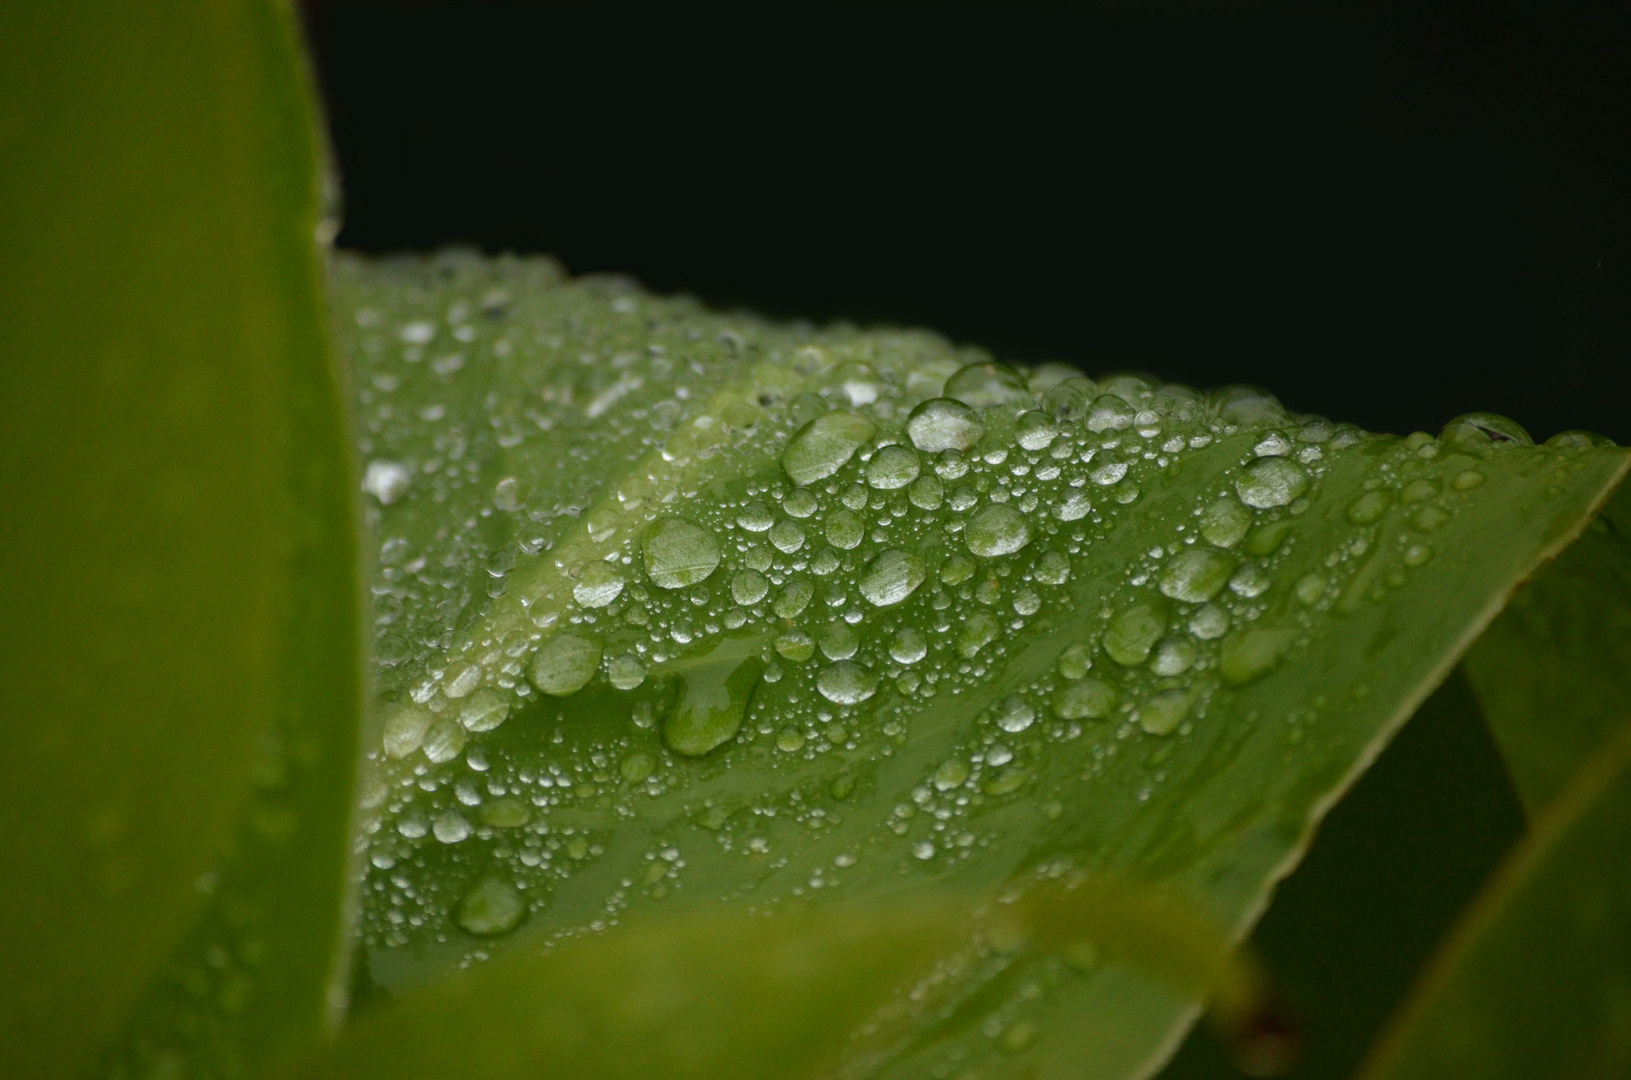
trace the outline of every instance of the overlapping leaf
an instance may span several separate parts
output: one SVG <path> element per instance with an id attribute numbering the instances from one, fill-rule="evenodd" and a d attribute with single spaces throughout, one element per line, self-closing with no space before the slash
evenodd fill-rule
<path id="1" fill-rule="evenodd" d="M 1243 933 L 1306 844 L 1313 825 L 1538 563 L 1566 546 L 1624 472 L 1623 453 L 1587 445 L 1525 446 L 1491 417 L 1453 424 L 1442 437 L 1385 438 L 1285 411 L 1269 396 L 1240 388 L 1210 396 L 1128 375 L 1090 381 L 1053 366 L 1022 375 L 926 334 L 777 326 L 646 295 L 616 280 L 565 282 L 549 262 L 453 256 L 382 264 L 345 260 L 336 271 L 343 342 L 355 368 L 380 567 L 374 590 L 382 727 L 370 808 L 364 933 L 375 978 L 397 992 L 495 951 L 598 931 L 635 913 L 955 890 L 992 898 L 1062 875 L 1132 877 L 1183 897 L 1214 921 Z M 975 967 L 883 1068 L 884 1076 L 950 1069 L 1119 1078 L 1153 1069 L 1196 1013 L 1194 1000 L 1132 965 L 1078 969 L 1040 955 L 995 971 Z"/>
<path id="2" fill-rule="evenodd" d="M 313 115 L 287 10 L 274 4 L 20 3 L 0 6 L 0 138 L 6 162 L 0 189 L 0 341 L 8 382 L 0 404 L 8 476 L 0 587 L 10 773 L 0 797 L 0 891 L 6 914 L 0 922 L 0 1073 L 34 1078 L 85 1076 L 143 999 L 129 1051 L 144 1072 L 253 1072 L 264 1056 L 311 1041 L 323 1029 L 345 937 L 341 908 L 359 676 L 353 487 L 339 384 L 327 355 L 316 232 L 320 213 Z M 202 1040 L 220 1053 L 192 1064 Z"/>

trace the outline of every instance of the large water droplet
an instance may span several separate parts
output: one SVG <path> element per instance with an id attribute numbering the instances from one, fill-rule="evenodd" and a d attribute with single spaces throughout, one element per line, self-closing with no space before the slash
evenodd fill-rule
<path id="1" fill-rule="evenodd" d="M 595 609 L 609 605 L 622 593 L 625 584 L 623 578 L 606 563 L 596 562 L 588 565 L 581 573 L 573 589 L 574 599 L 584 608 Z"/>
<path id="2" fill-rule="evenodd" d="M 1021 375 L 1009 365 L 993 362 L 967 364 L 948 379 L 944 392 L 946 397 L 955 399 L 975 408 L 985 408 L 1030 399 L 1030 394 Z"/>
<path id="3" fill-rule="evenodd" d="M 1092 400 L 1087 407 L 1085 422 L 1090 431 L 1099 432 L 1121 430 L 1131 426 L 1136 415 L 1135 408 L 1119 396 L 1112 394 L 1102 394 Z"/>
<path id="4" fill-rule="evenodd" d="M 466 730 L 458 723 L 449 717 L 435 722 L 426 733 L 422 751 L 431 762 L 440 764 L 453 759 L 464 749 L 468 738 Z"/>
<path id="5" fill-rule="evenodd" d="M 527 910 L 526 903 L 515 889 L 505 882 L 495 877 L 489 877 L 482 880 L 464 896 L 459 905 L 456 916 L 457 923 L 469 933 L 479 936 L 497 936 L 515 929 L 525 917 Z"/>
<path id="6" fill-rule="evenodd" d="M 751 569 L 743 569 L 734 576 L 731 583 L 732 598 L 739 604 L 749 606 L 756 604 L 766 596 L 769 590 L 769 581 L 763 574 Z"/>
<path id="7" fill-rule="evenodd" d="M 1533 440 L 1524 428 L 1507 417 L 1492 413 L 1468 413 L 1451 420 L 1444 428 L 1440 437 L 1444 442 L 1461 447 L 1476 449 L 1488 447 L 1492 444 L 1506 444 L 1522 446 L 1533 446 Z"/>
<path id="8" fill-rule="evenodd" d="M 889 651 L 892 658 L 902 664 L 913 664 L 923 659 L 927 652 L 927 640 L 924 634 L 915 628 L 907 627 L 897 632 L 891 643 Z"/>
<path id="9" fill-rule="evenodd" d="M 846 464 L 876 433 L 876 426 L 864 416 L 846 411 L 833 411 L 820 416 L 806 424 L 793 435 L 782 455 L 782 464 L 789 477 L 800 486 L 831 476 Z"/>
<path id="10" fill-rule="evenodd" d="M 873 605 L 883 607 L 900 603 L 909 597 L 925 580 L 926 572 L 922 558 L 916 554 L 890 549 L 879 554 L 867 566 L 858 584 L 859 591 Z"/>
<path id="11" fill-rule="evenodd" d="M 1280 401 L 1272 394 L 1259 388 L 1246 385 L 1233 385 L 1217 390 L 1212 397 L 1212 403 L 1219 417 L 1227 423 L 1252 426 L 1287 423 L 1289 417 Z"/>
<path id="12" fill-rule="evenodd" d="M 713 533 L 699 525 L 679 517 L 667 516 L 658 519 L 645 532 L 642 549 L 646 573 L 653 583 L 664 589 L 675 589 L 696 584 L 706 579 L 718 566 L 721 556 L 720 546 Z"/>
<path id="13" fill-rule="evenodd" d="M 881 448 L 867 464 L 866 475 L 868 484 L 875 489 L 892 490 L 907 486 L 919 477 L 921 466 L 917 455 L 909 448 L 897 444 Z"/>
<path id="14" fill-rule="evenodd" d="M 1219 671 L 1227 683 L 1238 685 L 1254 681 L 1273 671 L 1297 639 L 1296 630 L 1254 627 L 1225 643 L 1220 654 Z"/>
<path id="15" fill-rule="evenodd" d="M 871 698 L 876 691 L 879 678 L 863 665 L 845 659 L 833 664 L 822 670 L 817 677 L 817 690 L 828 700 L 838 704 L 847 705 L 857 704 Z"/>
<path id="16" fill-rule="evenodd" d="M 663 724 L 663 740 L 674 752 L 689 756 L 705 754 L 734 737 L 740 727 L 753 693 L 765 670 L 759 654 L 760 642 L 756 637 L 726 638 L 703 655 L 674 665 L 680 677 L 679 691 L 673 708 Z"/>
<path id="17" fill-rule="evenodd" d="M 1242 502 L 1251 507 L 1263 509 L 1287 505 L 1306 492 L 1311 482 L 1307 472 L 1290 459 L 1281 457 L 1260 458 L 1245 469 L 1236 482 L 1236 490 Z"/>
<path id="18" fill-rule="evenodd" d="M 978 422 L 973 411 L 962 402 L 943 397 L 925 401 L 912 410 L 907 422 L 907 433 L 918 450 L 928 453 L 937 453 L 948 450 L 964 451 L 974 446 L 984 434 L 984 427 Z"/>
<path id="19" fill-rule="evenodd" d="M 537 689 L 552 696 L 564 697 L 576 693 L 592 679 L 599 667 L 602 651 L 599 643 L 571 632 L 558 632 L 545 639 L 532 659 L 528 672 L 530 680 Z"/>
<path id="20" fill-rule="evenodd" d="M 806 537 L 803 528 L 790 518 L 783 518 L 770 530 L 769 538 L 773 546 L 784 553 L 791 554 L 803 547 Z"/>
<path id="21" fill-rule="evenodd" d="M 973 515 L 964 530 L 965 542 L 972 553 L 981 557 L 994 557 L 1010 554 L 1026 546 L 1031 540 L 1030 525 L 1022 514 L 1006 503 L 991 504 Z"/>
<path id="22" fill-rule="evenodd" d="M 1139 707 L 1139 725 L 1147 733 L 1153 735 L 1167 735 L 1174 731 L 1188 714 L 1192 702 L 1189 694 L 1178 689 L 1157 694 Z"/>
<path id="23" fill-rule="evenodd" d="M 1131 666 L 1142 664 L 1148 657 L 1155 644 L 1167 631 L 1166 613 L 1154 605 L 1141 604 L 1126 608 L 1112 619 L 1104 634 L 1103 647 L 1108 656 L 1120 664 Z"/>
<path id="24" fill-rule="evenodd" d="M 1030 728 L 1036 719 L 1035 710 L 1020 697 L 1008 697 L 996 708 L 995 719 L 998 727 L 1007 732 L 1016 734 Z"/>
<path id="25" fill-rule="evenodd" d="M 1209 600 L 1223 588 L 1234 570 L 1235 562 L 1229 556 L 1207 548 L 1189 548 L 1173 558 L 1161 576 L 1159 588 L 1164 595 L 1183 602 L 1199 603 Z"/>
<path id="26" fill-rule="evenodd" d="M 1203 512 L 1200 519 L 1201 534 L 1208 542 L 1220 547 L 1229 548 L 1240 542 L 1252 523 L 1252 514 L 1236 500 L 1225 498 L 1216 501 Z"/>
<path id="27" fill-rule="evenodd" d="M 1100 720 L 1108 718 L 1112 713 L 1120 696 L 1112 686 L 1098 679 L 1082 678 L 1077 681 L 1067 683 L 1056 692 L 1053 699 L 1053 710 L 1059 717 L 1069 720 L 1085 719 Z"/>
<path id="28" fill-rule="evenodd" d="M 510 698 L 491 688 L 477 689 L 460 707 L 459 720 L 466 730 L 473 732 L 482 732 L 497 728 L 507 719 L 511 709 Z"/>
<path id="29" fill-rule="evenodd" d="M 395 704 L 386 707 L 383 711 L 383 747 L 388 757 L 403 758 L 419 749 L 432 722 L 432 716 L 424 710 L 411 705 Z"/>

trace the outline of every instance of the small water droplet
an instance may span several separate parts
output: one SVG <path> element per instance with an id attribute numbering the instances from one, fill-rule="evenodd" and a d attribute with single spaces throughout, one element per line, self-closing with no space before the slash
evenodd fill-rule
<path id="1" fill-rule="evenodd" d="M 362 484 L 363 491 L 374 496 L 382 506 L 388 506 L 399 500 L 407 491 L 413 479 L 407 467 L 399 462 L 384 460 L 374 460 L 367 464 Z"/>
<path id="2" fill-rule="evenodd" d="M 1036 716 L 1035 710 L 1021 698 L 1010 696 L 1002 701 L 997 708 L 995 718 L 998 727 L 1009 733 L 1017 733 L 1027 730 L 1034 723 Z"/>
<path id="3" fill-rule="evenodd" d="M 1381 519 L 1385 514 L 1391 501 L 1391 493 L 1384 489 L 1380 489 L 1366 492 L 1360 496 L 1349 505 L 1346 512 L 1349 521 L 1355 524 L 1372 524 Z"/>

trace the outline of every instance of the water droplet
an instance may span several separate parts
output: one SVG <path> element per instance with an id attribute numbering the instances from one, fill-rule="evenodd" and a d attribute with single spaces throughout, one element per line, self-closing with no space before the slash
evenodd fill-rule
<path id="1" fill-rule="evenodd" d="M 383 709 L 383 748 L 388 757 L 400 759 L 406 757 L 419 749 L 432 722 L 432 716 L 423 709 L 404 704 L 392 704 Z"/>
<path id="2" fill-rule="evenodd" d="M 1450 514 L 1436 505 L 1426 505 L 1417 510 L 1411 517 L 1410 522 L 1412 527 L 1419 531 L 1430 533 L 1435 531 L 1450 520 Z"/>
<path id="3" fill-rule="evenodd" d="M 1245 598 L 1255 598 L 1268 590 L 1272 583 L 1269 576 L 1260 564 L 1249 562 L 1241 565 L 1230 578 L 1228 583 L 1231 591 Z"/>
<path id="4" fill-rule="evenodd" d="M 1009 733 L 1017 733 L 1027 730 L 1034 723 L 1036 716 L 1035 710 L 1021 698 L 1010 696 L 1002 701 L 996 709 L 995 720 L 998 727 Z"/>
<path id="5" fill-rule="evenodd" d="M 817 678 L 817 690 L 828 700 L 838 704 L 849 705 L 857 704 L 871 698 L 876 691 L 879 679 L 869 669 L 853 661 L 843 660 L 830 665 L 821 671 Z"/>
<path id="6" fill-rule="evenodd" d="M 806 424 L 793 435 L 782 455 L 782 466 L 795 484 L 802 486 L 833 475 L 849 461 L 876 433 L 876 426 L 865 417 L 846 411 L 833 411 L 820 416 Z"/>
<path id="7" fill-rule="evenodd" d="M 784 497 L 781 504 L 784 511 L 791 517 L 803 520 L 811 516 L 819 508 L 819 503 L 815 495 L 808 488 L 796 488 Z"/>
<path id="8" fill-rule="evenodd" d="M 1290 629 L 1254 628 L 1246 631 L 1225 643 L 1220 654 L 1219 671 L 1226 682 L 1235 685 L 1249 683 L 1266 675 L 1277 666 L 1296 640 L 1296 632 Z"/>
<path id="9" fill-rule="evenodd" d="M 1143 703 L 1139 708 L 1139 725 L 1148 734 L 1162 736 L 1172 733 L 1188 714 L 1191 702 L 1189 695 L 1185 691 L 1173 690 L 1158 694 Z"/>
<path id="10" fill-rule="evenodd" d="M 487 825 L 499 828 L 522 828 L 530 822 L 530 809 L 523 799 L 512 797 L 494 799 L 484 805 L 482 811 L 482 818 Z"/>
<path id="11" fill-rule="evenodd" d="M 1048 414 L 1038 411 L 1028 411 L 1019 418 L 1016 438 L 1020 446 L 1027 450 L 1038 451 L 1048 448 L 1058 435 L 1058 429 Z"/>
<path id="12" fill-rule="evenodd" d="M 664 722 L 662 732 L 665 743 L 677 753 L 688 756 L 703 755 L 733 738 L 741 726 L 746 709 L 764 671 L 764 664 L 759 655 L 759 639 L 750 637 L 726 638 L 706 653 L 676 666 L 680 677 L 679 691 L 674 707 Z"/>
<path id="13" fill-rule="evenodd" d="M 1247 553 L 1255 556 L 1264 557 L 1274 552 L 1293 529 L 1293 522 L 1289 520 L 1259 523 L 1248 532 L 1244 545 Z"/>
<path id="14" fill-rule="evenodd" d="M 1136 412 L 1134 407 L 1118 396 L 1111 394 L 1101 394 L 1089 403 L 1086 414 L 1086 425 L 1092 432 L 1103 432 L 1109 430 L 1121 430 L 1132 426 Z"/>
<path id="15" fill-rule="evenodd" d="M 1165 613 L 1154 605 L 1142 604 L 1126 608 L 1114 617 L 1105 631 L 1103 642 L 1104 651 L 1115 661 L 1126 666 L 1140 665 L 1147 659 L 1155 644 L 1167 631 L 1167 619 Z"/>
<path id="16" fill-rule="evenodd" d="M 1409 545 L 1404 552 L 1403 559 L 1406 566 L 1417 567 L 1424 565 L 1433 558 L 1433 550 L 1430 546 L 1418 543 Z"/>
<path id="17" fill-rule="evenodd" d="M 1210 543 L 1223 548 L 1233 547 L 1244 537 L 1252 522 L 1252 514 L 1236 500 L 1224 498 L 1215 502 L 1204 511 L 1200 520 L 1201 536 Z"/>
<path id="18" fill-rule="evenodd" d="M 935 844 L 928 840 L 922 840 L 914 843 L 911 849 L 913 856 L 922 861 L 932 860 L 936 852 Z"/>
<path id="19" fill-rule="evenodd" d="M 460 721 L 466 730 L 473 732 L 483 732 L 497 728 L 508 718 L 511 708 L 510 699 L 493 688 L 483 688 L 476 691 L 462 704 L 459 714 Z"/>
<path id="20" fill-rule="evenodd" d="M 1251 507 L 1263 509 L 1287 505 L 1307 491 L 1311 482 L 1307 472 L 1290 459 L 1281 457 L 1260 458 L 1245 469 L 1236 482 L 1236 489 L 1242 502 Z"/>
<path id="21" fill-rule="evenodd" d="M 1224 554 L 1207 548 L 1190 548 L 1177 555 L 1167 566 L 1160 579 L 1159 588 L 1164 595 L 1183 602 L 1198 603 L 1209 600 L 1219 592 L 1228 581 L 1235 568 L 1235 560 Z"/>
<path id="22" fill-rule="evenodd" d="M 1368 491 L 1361 495 L 1348 506 L 1346 513 L 1349 521 L 1355 524 L 1373 524 L 1384 516 L 1391 501 L 1391 493 L 1384 489 Z"/>
<path id="23" fill-rule="evenodd" d="M 1058 551 L 1047 551 L 1039 560 L 1033 572 L 1036 580 L 1045 584 L 1059 585 L 1067 582 L 1070 575 L 1070 564 L 1068 558 Z"/>
<path id="24" fill-rule="evenodd" d="M 907 599 L 925 580 L 926 572 L 922 558 L 915 554 L 892 549 L 881 552 L 868 564 L 858 584 L 859 592 L 872 604 L 879 607 L 891 606 Z"/>
<path id="25" fill-rule="evenodd" d="M 462 815 L 456 812 L 449 812 L 436 817 L 431 831 L 438 841 L 445 844 L 453 844 L 461 842 L 469 837 L 471 830 L 470 822 Z"/>
<path id="26" fill-rule="evenodd" d="M 1029 399 L 1030 393 L 1019 373 L 1007 365 L 994 362 L 967 364 L 948 379 L 944 392 L 946 396 L 976 408 L 986 408 Z"/>
<path id="27" fill-rule="evenodd" d="M 1082 679 L 1092 667 L 1091 648 L 1082 642 L 1067 647 L 1059 657 L 1058 668 L 1061 677 L 1070 680 Z"/>
<path id="28" fill-rule="evenodd" d="M 1021 549 L 1030 542 L 1031 532 L 1029 524 L 1022 514 L 1006 503 L 989 505 L 972 516 L 964 531 L 965 541 L 972 554 L 987 558 L 1010 554 Z"/>
<path id="29" fill-rule="evenodd" d="M 1209 602 L 1196 611 L 1189 620 L 1188 627 L 1191 633 L 1200 640 L 1215 640 L 1227 632 L 1230 624 L 1228 613 L 1220 606 Z"/>
<path id="30" fill-rule="evenodd" d="M 625 583 L 622 577 L 606 563 L 594 562 L 584 568 L 573 588 L 574 599 L 584 608 L 597 609 L 611 604 L 623 591 Z"/>
<path id="31" fill-rule="evenodd" d="M 612 660 L 608 665 L 608 679 L 615 689 L 625 691 L 632 690 L 643 684 L 646 676 L 645 668 L 637 656 L 631 653 L 625 653 Z"/>
<path id="32" fill-rule="evenodd" d="M 784 553 L 791 554 L 803 547 L 806 537 L 803 529 L 794 520 L 783 518 L 770 531 L 769 538 L 773 546 Z"/>
<path id="33" fill-rule="evenodd" d="M 1052 706 L 1056 715 L 1067 720 L 1091 719 L 1102 720 L 1111 716 L 1119 699 L 1119 694 L 1112 686 L 1100 680 L 1091 678 L 1082 678 L 1062 686 L 1054 695 Z"/>
<path id="34" fill-rule="evenodd" d="M 1474 488 L 1483 483 L 1485 478 L 1483 474 L 1475 470 L 1466 470 L 1461 472 L 1453 479 L 1452 484 L 1455 490 L 1464 491 Z"/>
<path id="35" fill-rule="evenodd" d="M 1078 423 L 1085 414 L 1088 402 L 1093 395 L 1095 388 L 1086 378 L 1075 377 L 1048 388 L 1043 394 L 1041 403 L 1043 411 L 1061 425 Z"/>
<path id="36" fill-rule="evenodd" d="M 864 523 L 854 511 L 845 508 L 828 515 L 824 527 L 824 534 L 829 544 L 838 549 L 849 550 L 858 546 L 864 536 Z"/>
<path id="37" fill-rule="evenodd" d="M 1212 404 L 1220 419 L 1227 423 L 1249 426 L 1283 424 L 1289 419 L 1282 404 L 1275 396 L 1259 388 L 1246 385 L 1235 385 L 1220 389 L 1212 395 Z"/>
<path id="38" fill-rule="evenodd" d="M 984 428 L 967 405 L 946 396 L 923 402 L 911 411 L 907 423 L 907 433 L 916 449 L 928 453 L 937 453 L 948 450 L 964 451 L 974 446 L 984 434 Z"/>
<path id="39" fill-rule="evenodd" d="M 479 936 L 495 936 L 504 934 L 514 929 L 521 923 L 527 912 L 525 901 L 508 883 L 494 877 L 484 879 L 462 898 L 456 916 L 457 923 L 469 933 Z"/>
<path id="40" fill-rule="evenodd" d="M 1155 674 L 1165 677 L 1172 677 L 1183 673 L 1193 666 L 1198 656 L 1198 648 L 1193 639 L 1187 636 L 1172 636 L 1162 640 L 1156 647 L 1150 667 Z"/>
<path id="41" fill-rule="evenodd" d="M 1113 452 L 1105 451 L 1095 459 L 1094 466 L 1089 473 L 1089 479 L 1098 486 L 1110 486 L 1118 483 L 1128 474 L 1129 464 Z"/>
<path id="42" fill-rule="evenodd" d="M 939 508 L 943 501 L 943 483 L 936 475 L 927 474 L 920 477 L 908 487 L 908 499 L 916 507 L 926 510 L 934 510 Z"/>
<path id="43" fill-rule="evenodd" d="M 494 505 L 498 510 L 509 513 L 521 510 L 520 492 L 518 480 L 512 476 L 501 478 L 495 485 L 494 494 Z"/>
<path id="44" fill-rule="evenodd" d="M 796 579 L 787 584 L 778 595 L 772 606 L 774 613 L 781 618 L 794 618 L 802 612 L 813 597 L 814 587 L 808 580 Z"/>
<path id="45" fill-rule="evenodd" d="M 931 783 L 937 791 L 946 792 L 961 786 L 965 783 L 971 774 L 971 768 L 965 760 L 954 757 L 944 762 L 935 772 L 931 778 Z"/>
<path id="46" fill-rule="evenodd" d="M 435 722 L 426 734 L 422 751 L 431 762 L 440 764 L 453 759 L 464 749 L 468 738 L 466 730 L 458 723 L 451 719 L 442 719 Z"/>
<path id="47" fill-rule="evenodd" d="M 769 593 L 769 581 L 763 574 L 751 569 L 745 569 L 738 572 L 733 578 L 731 584 L 732 597 L 739 605 L 748 606 L 755 605 Z"/>
<path id="48" fill-rule="evenodd" d="M 720 546 L 713 533 L 699 525 L 679 517 L 668 516 L 657 519 L 646 531 L 643 539 L 642 550 L 646 573 L 654 584 L 663 589 L 675 589 L 696 584 L 706 579 L 718 566 L 721 556 Z"/>
<path id="49" fill-rule="evenodd" d="M 905 487 L 919 477 L 921 466 L 917 456 L 910 448 L 898 445 L 890 445 L 879 450 L 867 464 L 866 473 L 867 483 L 875 489 L 892 490 Z"/>
<path id="50" fill-rule="evenodd" d="M 993 614 L 985 610 L 976 610 L 964 620 L 959 631 L 957 646 L 959 655 L 969 660 L 979 653 L 981 649 L 995 639 L 1000 631 L 1000 624 Z"/>
<path id="51" fill-rule="evenodd" d="M 1504 444 L 1522 446 L 1533 446 L 1533 440 L 1524 428 L 1509 418 L 1493 413 L 1470 413 L 1457 417 L 1446 424 L 1439 438 L 1444 442 L 1462 448 L 1474 449 L 1485 448 L 1493 444 Z"/>
<path id="52" fill-rule="evenodd" d="M 995 778 L 987 782 L 983 787 L 985 793 L 992 796 L 1000 796 L 1012 793 L 1022 787 L 1029 776 L 1024 769 L 1012 768 L 1005 770 Z"/>
<path id="53" fill-rule="evenodd" d="M 594 677 L 601 661 L 602 651 L 599 643 L 570 632 L 558 632 L 545 639 L 532 660 L 528 672 L 530 680 L 537 689 L 552 696 L 565 697 L 576 693 Z"/>
<path id="54" fill-rule="evenodd" d="M 1400 502 L 1407 505 L 1425 501 L 1437 495 L 1439 490 L 1439 485 L 1435 481 L 1428 479 L 1418 479 L 1410 482 L 1400 491 Z"/>
<path id="55" fill-rule="evenodd" d="M 406 466 L 399 462 L 384 460 L 374 460 L 367 464 L 362 484 L 363 491 L 374 496 L 382 506 L 389 506 L 402 497 L 407 491 L 411 483 L 411 474 Z"/>
<path id="56" fill-rule="evenodd" d="M 1312 606 L 1318 603 L 1323 596 L 1327 585 L 1326 579 L 1320 574 L 1316 572 L 1311 572 L 1302 576 L 1296 583 L 1293 591 L 1299 601 L 1306 606 Z"/>
<path id="57" fill-rule="evenodd" d="M 927 639 L 921 631 L 908 626 L 897 632 L 892 641 L 889 650 L 891 657 L 899 663 L 910 665 L 922 660 L 927 652 Z"/>
<path id="58" fill-rule="evenodd" d="M 768 531 L 775 522 L 775 514 L 767 504 L 762 501 L 756 500 L 741 508 L 736 521 L 743 529 L 756 533 Z"/>
<path id="59" fill-rule="evenodd" d="M 1091 502 L 1087 494 L 1083 491 L 1076 489 L 1068 492 L 1061 501 L 1057 503 L 1054 509 L 1054 516 L 1061 521 L 1076 521 L 1086 516 L 1092 509 Z"/>
<path id="60" fill-rule="evenodd" d="M 953 554 L 942 565 L 939 576 L 942 583 L 948 585 L 957 585 L 969 579 L 976 572 L 977 564 L 965 555 Z"/>
<path id="61" fill-rule="evenodd" d="M 815 642 L 807 633 L 797 630 L 792 630 L 778 636 L 774 644 L 775 651 L 784 658 L 796 662 L 803 662 L 813 656 L 815 649 Z"/>

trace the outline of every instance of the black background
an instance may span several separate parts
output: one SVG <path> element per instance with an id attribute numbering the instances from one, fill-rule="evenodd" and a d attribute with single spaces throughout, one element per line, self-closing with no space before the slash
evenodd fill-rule
<path id="1" fill-rule="evenodd" d="M 1270 387 L 1291 406 L 1391 431 L 1436 430 L 1451 415 L 1480 408 L 1510 414 L 1540 437 L 1579 426 L 1631 440 L 1631 5 L 1585 0 L 1534 3 L 998 4 L 503 4 L 465 3 L 310 3 L 307 12 L 346 194 L 343 245 L 378 252 L 461 244 L 559 255 L 573 271 L 626 271 L 652 286 L 775 314 L 928 325 L 1012 359 L 1068 359 L 1092 370 L 1137 367 L 1206 387 L 1241 380 Z"/>
<path id="2" fill-rule="evenodd" d="M 449 245 L 558 254 L 574 272 L 628 272 L 652 286 L 777 315 L 928 325 L 1012 359 L 1077 361 L 1090 371 L 1138 367 L 1205 387 L 1246 380 L 1272 388 L 1292 407 L 1391 431 L 1432 430 L 1465 410 L 1503 411 L 1541 437 L 1579 426 L 1631 443 L 1631 5 L 1580 0 L 1535 3 L 989 4 L 626 4 L 366 3 L 338 0 L 305 4 L 346 195 L 342 245 L 378 253 Z M 1253 939 L 1307 1024 L 1307 1055 L 1296 1078 L 1346 1077 L 1449 923 L 1523 826 L 1522 814 L 1464 682 L 1452 678 L 1327 821 L 1306 863 L 1283 887 Z M 1231 1072 L 1218 1043 L 1198 1033 L 1165 1075 L 1176 1080 L 1211 1080 Z"/>

